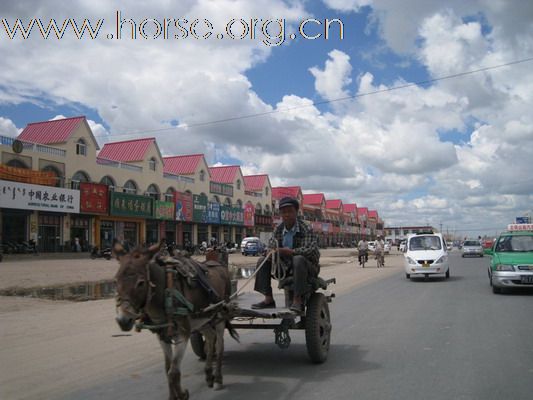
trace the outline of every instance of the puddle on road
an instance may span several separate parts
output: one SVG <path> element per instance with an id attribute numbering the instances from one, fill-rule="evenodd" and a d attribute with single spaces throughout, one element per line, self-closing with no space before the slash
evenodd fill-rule
<path id="1" fill-rule="evenodd" d="M 28 297 L 41 298 L 53 300 L 83 301 L 105 299 L 114 297 L 116 293 L 116 287 L 114 281 L 110 280 L 108 281 L 92 282 L 88 283 L 63 285 L 37 288 L 10 288 L 0 290 L 0 296 L 11 296 Z"/>

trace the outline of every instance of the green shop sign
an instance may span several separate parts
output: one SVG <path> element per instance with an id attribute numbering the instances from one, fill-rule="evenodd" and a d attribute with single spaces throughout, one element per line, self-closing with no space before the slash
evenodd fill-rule
<path id="1" fill-rule="evenodd" d="M 220 216 L 221 224 L 228 225 L 244 225 L 244 209 L 237 207 L 231 207 L 222 205 L 220 208 Z"/>
<path id="2" fill-rule="evenodd" d="M 124 193 L 112 192 L 110 194 L 110 215 L 119 216 L 145 217 L 152 218 L 153 199 L 149 197 Z"/>
<path id="3" fill-rule="evenodd" d="M 208 201 L 207 196 L 193 195 L 193 221 L 201 223 L 207 223 L 207 205 Z"/>
<path id="4" fill-rule="evenodd" d="M 154 211 L 155 219 L 164 220 L 174 220 L 175 204 L 171 202 L 156 200 L 154 206 Z"/>

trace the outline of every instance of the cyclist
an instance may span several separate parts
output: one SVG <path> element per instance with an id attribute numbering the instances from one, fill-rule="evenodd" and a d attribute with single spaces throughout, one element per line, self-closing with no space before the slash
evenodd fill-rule
<path id="1" fill-rule="evenodd" d="M 384 267 L 384 242 L 381 236 L 379 234 L 377 237 L 375 248 L 375 254 L 376 260 L 378 260 L 377 264 L 378 268 L 380 267 Z"/>
<path id="2" fill-rule="evenodd" d="M 365 239 L 364 236 L 358 243 L 358 255 L 359 265 L 363 266 L 362 259 L 363 256 L 366 263 L 367 261 L 368 263 L 368 243 Z"/>

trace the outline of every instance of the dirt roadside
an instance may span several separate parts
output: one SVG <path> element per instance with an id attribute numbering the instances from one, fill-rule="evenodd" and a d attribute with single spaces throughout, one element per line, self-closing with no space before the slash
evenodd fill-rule
<path id="1" fill-rule="evenodd" d="M 137 379 L 136 372 L 139 367 L 159 366 L 161 362 L 160 348 L 153 335 L 146 333 L 115 337 L 122 334 L 114 321 L 114 299 L 82 302 L 52 301 L 40 299 L 2 296 L 0 300 L 0 360 L 0 399 L 56 399 L 72 391 L 94 386 L 113 377 L 124 379 Z M 111 279 L 116 271 L 116 261 L 96 260 L 38 260 L 27 263 L 0 263 L 0 289 L 15 286 L 29 287 L 67 283 Z M 321 276 L 326 279 L 332 277 L 337 278 L 337 284 L 332 288 L 338 297 L 355 287 L 398 272 L 402 265 L 401 255 L 387 256 L 385 269 L 376 269 L 374 260 L 370 261 L 369 268 L 361 269 L 356 264 L 356 258 L 350 250 L 339 249 L 323 252 Z M 232 255 L 230 262 L 243 265 L 253 265 L 258 259 Z M 245 292 L 253 291 L 253 282 L 245 287 Z M 245 280 L 239 280 L 239 288 L 244 284 Z M 242 337 L 250 334 L 244 331 Z"/>

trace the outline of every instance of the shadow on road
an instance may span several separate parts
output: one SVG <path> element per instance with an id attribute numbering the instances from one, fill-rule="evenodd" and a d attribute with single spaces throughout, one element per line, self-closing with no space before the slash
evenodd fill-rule
<path id="1" fill-rule="evenodd" d="M 255 400 L 262 399 L 269 399 L 292 398 L 291 392 L 296 394 L 304 385 L 323 381 L 344 375 L 351 376 L 366 371 L 380 368 L 380 364 L 364 361 L 366 351 L 361 351 L 358 346 L 337 344 L 331 345 L 328 360 L 323 364 L 314 364 L 309 361 L 305 344 L 291 344 L 290 349 L 285 351 L 280 349 L 271 344 L 253 344 L 235 351 L 226 351 L 224 359 L 224 375 L 233 382 L 227 384 L 227 390 L 218 394 L 217 399 L 249 399 L 252 392 Z M 237 377 L 243 377 L 242 382 L 235 383 Z M 291 383 L 284 383 L 283 379 L 289 379 Z"/>

